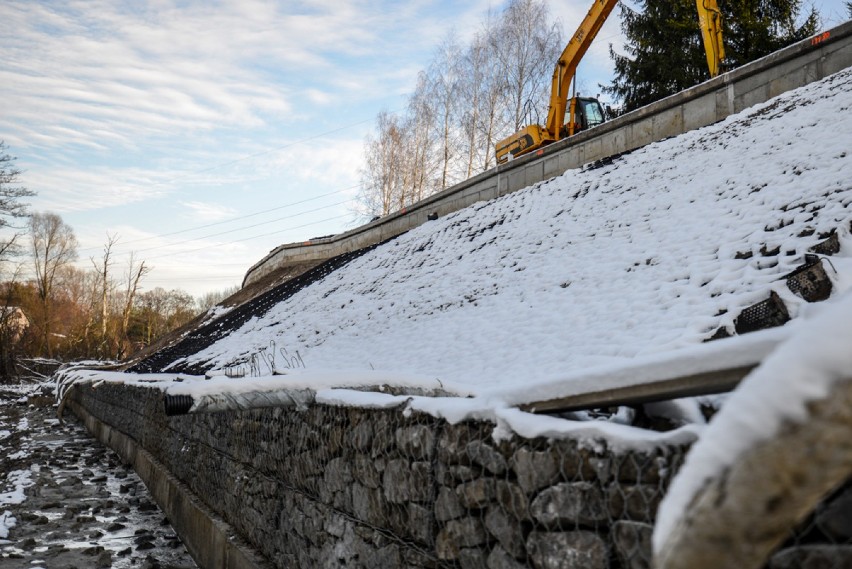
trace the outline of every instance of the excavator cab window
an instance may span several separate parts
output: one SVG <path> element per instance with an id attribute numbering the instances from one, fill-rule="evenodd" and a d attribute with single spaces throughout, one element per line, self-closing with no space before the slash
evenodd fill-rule
<path id="1" fill-rule="evenodd" d="M 584 130 L 602 124 L 605 120 L 605 115 L 602 107 L 599 101 L 593 98 L 578 98 L 578 121 L 580 125 L 580 130 Z"/>

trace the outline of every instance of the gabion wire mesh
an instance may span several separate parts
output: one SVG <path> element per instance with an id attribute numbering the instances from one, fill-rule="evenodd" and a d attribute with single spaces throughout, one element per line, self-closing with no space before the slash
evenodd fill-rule
<path id="1" fill-rule="evenodd" d="M 688 448 L 668 445 L 646 451 L 614 451 L 601 441 L 589 447 L 574 440 L 512 438 L 495 442 L 489 422 L 467 422 L 454 425 L 430 416 L 393 409 L 371 410 L 312 405 L 305 411 L 276 408 L 164 417 L 161 394 L 154 390 L 103 386 L 86 392 L 82 402 L 90 412 L 134 437 L 276 567 L 401 567 L 642 569 L 651 567 L 651 537 L 657 509 Z M 819 507 L 766 564 L 769 569 L 793 567 L 838 569 L 849 567 L 852 533 L 852 491 L 847 483 Z"/>

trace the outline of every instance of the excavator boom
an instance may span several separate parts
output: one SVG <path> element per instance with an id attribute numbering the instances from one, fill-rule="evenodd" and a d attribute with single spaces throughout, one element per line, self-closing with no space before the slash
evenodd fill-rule
<path id="1" fill-rule="evenodd" d="M 606 20 L 619 0 L 595 0 L 584 19 L 563 51 L 553 72 L 550 102 L 547 121 L 545 127 L 546 133 L 558 141 L 561 127 L 564 120 L 571 83 L 575 75 L 577 67 Z"/>
<path id="2" fill-rule="evenodd" d="M 716 0 L 696 0 L 699 22 L 709 70 L 710 78 L 715 77 L 720 73 L 721 61 L 725 58 L 724 47 L 722 37 L 722 16 Z"/>
<path id="3" fill-rule="evenodd" d="M 555 67 L 553 74 L 549 109 L 547 121 L 544 126 L 536 125 L 528 125 L 513 135 L 499 142 L 496 147 L 496 156 L 498 163 L 506 162 L 510 155 L 514 156 L 530 152 L 562 138 L 561 130 L 568 104 L 568 97 L 570 86 L 579 63 L 616 4 L 618 0 L 595 0 L 585 17 L 564 49 Z M 573 123 L 569 127 L 570 134 L 573 134 Z"/>

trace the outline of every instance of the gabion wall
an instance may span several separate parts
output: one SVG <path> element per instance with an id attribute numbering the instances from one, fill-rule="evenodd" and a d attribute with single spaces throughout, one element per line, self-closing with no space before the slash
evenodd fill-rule
<path id="1" fill-rule="evenodd" d="M 656 508 L 688 449 L 676 446 L 649 452 L 612 452 L 603 443 L 593 451 L 579 446 L 575 440 L 517 439 L 494 443 L 491 424 L 471 422 L 453 425 L 423 414 L 404 415 L 401 410 L 370 410 L 314 405 L 304 412 L 277 408 L 165 417 L 160 390 L 107 384 L 77 389 L 74 398 L 96 417 L 136 439 L 259 552 L 278 567 L 418 567 L 581 569 L 638 569 L 650 567 L 650 540 Z M 793 539 L 769 566 L 781 568 L 795 558 L 797 568 L 814 551 L 819 558 L 849 554 L 851 529 L 842 522 L 852 495 L 848 490 L 833 497 L 840 507 L 825 504 L 819 511 L 836 512 L 830 524 L 835 535 L 830 544 Z M 807 533 L 827 522 L 811 519 Z M 834 562 L 813 567 L 849 567 Z"/>

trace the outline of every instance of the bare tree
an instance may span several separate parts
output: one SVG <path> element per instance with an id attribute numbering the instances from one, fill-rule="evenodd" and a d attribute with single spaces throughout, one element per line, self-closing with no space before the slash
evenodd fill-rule
<path id="1" fill-rule="evenodd" d="M 365 138 L 360 207 L 370 215 L 384 215 L 407 206 L 493 165 L 495 141 L 516 131 L 524 122 L 524 110 L 528 100 L 533 109 L 545 109 L 552 68 L 562 49 L 561 33 L 558 25 L 552 23 L 544 0 L 513 0 L 499 16 L 489 13 L 482 30 L 468 47 L 461 46 L 453 33 L 448 34 L 438 47 L 428 68 L 419 74 L 417 84 L 409 99 L 406 113 L 400 117 L 384 111 L 377 117 L 375 133 Z"/>
<path id="2" fill-rule="evenodd" d="M 110 295 L 113 285 L 110 275 L 110 271 L 113 264 L 112 255 L 112 249 L 118 240 L 118 235 L 107 235 L 107 241 L 104 246 L 102 258 L 97 262 L 93 256 L 89 258 L 98 277 L 98 287 L 100 302 L 100 321 L 101 325 L 100 342 L 103 347 L 107 342 L 108 334 L 109 312 Z"/>
<path id="3" fill-rule="evenodd" d="M 77 255 L 77 241 L 72 228 L 63 222 L 60 216 L 53 213 L 34 213 L 30 219 L 31 252 L 36 276 L 36 284 L 42 310 L 40 317 L 41 335 L 41 352 L 50 357 L 52 353 L 50 338 L 53 324 L 51 310 L 54 289 L 60 269 L 73 261 Z"/>
<path id="4" fill-rule="evenodd" d="M 376 134 L 367 136 L 365 147 L 365 166 L 361 172 L 362 184 L 364 188 L 361 197 L 362 203 L 369 213 L 376 215 L 385 215 L 406 205 L 405 168 L 403 160 L 406 145 L 404 128 L 399 117 L 395 114 L 384 111 L 378 115 L 376 122 Z"/>
<path id="5" fill-rule="evenodd" d="M 462 50 L 454 33 L 450 32 L 441 43 L 427 73 L 429 79 L 428 92 L 435 111 L 435 119 L 440 138 L 439 142 L 441 162 L 439 189 L 444 189 L 451 184 L 451 169 L 458 150 L 455 140 L 459 127 L 460 97 L 462 90 Z"/>
<path id="6" fill-rule="evenodd" d="M 439 161 L 436 150 L 436 110 L 427 88 L 429 78 L 425 72 L 421 72 L 418 76 L 418 81 L 415 90 L 409 99 L 405 127 L 408 137 L 406 155 L 408 166 L 411 172 L 411 204 L 437 191 L 437 185 L 434 178 L 437 165 Z"/>
<path id="7" fill-rule="evenodd" d="M 207 312 L 207 311 L 223 302 L 223 301 L 241 290 L 239 286 L 237 285 L 224 289 L 224 290 L 208 292 L 200 296 L 196 299 L 196 306 L 199 313 Z"/>
<path id="8" fill-rule="evenodd" d="M 121 319 L 121 331 L 118 345 L 122 346 L 126 344 L 128 340 L 128 330 L 131 312 L 133 307 L 134 300 L 139 288 L 141 280 L 151 271 L 151 267 L 147 267 L 144 260 L 137 264 L 135 260 L 135 254 L 131 253 L 129 258 L 128 269 L 126 276 L 126 286 L 124 294 L 124 301 Z M 119 348 L 117 355 L 120 359 L 124 354 L 124 349 Z"/>
<path id="9" fill-rule="evenodd" d="M 492 48 L 501 66 L 505 70 L 507 113 L 512 132 L 518 131 L 525 122 L 525 107 L 529 101 L 530 109 L 546 108 L 552 69 L 563 48 L 561 28 L 557 23 L 553 23 L 546 5 L 542 0 L 512 0 L 504 12 L 499 28 L 499 33 L 492 36 Z"/>
<path id="10" fill-rule="evenodd" d="M 462 84 L 462 99 L 467 103 L 463 106 L 460 119 L 464 135 L 463 149 L 467 157 L 464 174 L 466 179 L 493 166 L 495 138 L 496 134 L 505 130 L 506 86 L 505 75 L 492 47 L 498 40 L 494 37 L 499 33 L 498 22 L 493 15 L 489 13 L 480 32 L 476 34 L 467 50 L 463 63 L 465 80 Z"/>
<path id="11" fill-rule="evenodd" d="M 36 193 L 29 190 L 19 184 L 20 177 L 22 172 L 13 165 L 17 158 L 8 154 L 8 149 L 4 141 L 0 140 L 0 229 L 12 227 L 15 220 L 29 216 L 28 205 L 20 200 L 33 196 Z M 6 253 L 9 249 L 10 241 L 0 241 L 0 252 Z"/>

